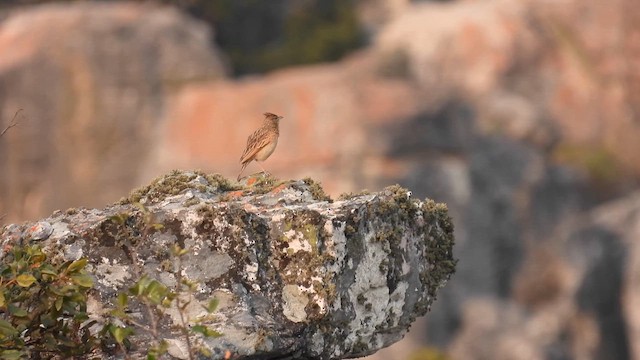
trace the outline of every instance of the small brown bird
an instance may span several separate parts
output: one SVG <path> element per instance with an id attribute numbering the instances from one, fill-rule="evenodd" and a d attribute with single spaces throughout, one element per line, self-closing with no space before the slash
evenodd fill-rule
<path id="1" fill-rule="evenodd" d="M 265 118 L 262 126 L 251 135 L 248 138 L 246 147 L 240 159 L 242 167 L 237 179 L 239 181 L 242 173 L 248 164 L 253 160 L 260 161 L 264 161 L 272 154 L 276 147 L 279 135 L 279 121 L 283 117 L 268 112 L 264 114 Z M 264 173 L 267 173 L 265 169 L 259 164 Z"/>

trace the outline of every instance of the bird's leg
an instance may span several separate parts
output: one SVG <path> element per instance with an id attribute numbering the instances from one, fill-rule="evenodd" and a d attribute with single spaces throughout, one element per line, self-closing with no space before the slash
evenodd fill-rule
<path id="1" fill-rule="evenodd" d="M 256 161 L 257 164 L 259 165 L 263 172 L 264 175 L 265 173 L 265 176 L 270 176 L 271 174 L 265 170 L 263 166 L 260 164 L 261 163 Z"/>

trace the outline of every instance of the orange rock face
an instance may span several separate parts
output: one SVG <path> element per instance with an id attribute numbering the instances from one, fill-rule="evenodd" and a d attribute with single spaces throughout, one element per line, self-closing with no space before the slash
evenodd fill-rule
<path id="1" fill-rule="evenodd" d="M 156 129 L 165 112 L 167 94 L 185 82 L 222 77 L 224 71 L 215 50 L 211 48 L 209 30 L 203 25 L 170 8 L 121 3 L 115 4 L 95 4 L 77 3 L 48 5 L 13 11 L 0 25 L 0 104 L 0 126 L 8 123 L 19 108 L 23 109 L 17 126 L 7 132 L 0 142 L 0 216 L 6 214 L 6 221 L 35 218 L 55 209 L 76 206 L 97 206 L 116 200 L 137 184 L 141 166 L 145 164 L 154 142 Z"/>

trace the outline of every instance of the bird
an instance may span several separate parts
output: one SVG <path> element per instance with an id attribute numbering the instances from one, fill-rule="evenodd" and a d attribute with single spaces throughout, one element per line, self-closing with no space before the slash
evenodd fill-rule
<path id="1" fill-rule="evenodd" d="M 249 163 L 254 160 L 259 161 L 264 161 L 273 153 L 277 145 L 279 134 L 279 122 L 283 117 L 267 112 L 264 115 L 263 125 L 248 137 L 246 147 L 240 159 L 242 167 L 237 179 L 239 181 L 244 170 Z M 268 172 L 259 164 L 264 173 L 268 174 Z"/>

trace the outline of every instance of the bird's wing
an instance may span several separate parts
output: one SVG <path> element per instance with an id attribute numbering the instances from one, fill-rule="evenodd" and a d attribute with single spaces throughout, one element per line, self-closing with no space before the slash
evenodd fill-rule
<path id="1" fill-rule="evenodd" d="M 243 163 L 251 161 L 256 154 L 258 152 L 272 141 L 272 138 L 267 130 L 267 129 L 262 128 L 257 130 L 248 138 L 246 148 L 241 157 L 239 162 Z"/>

